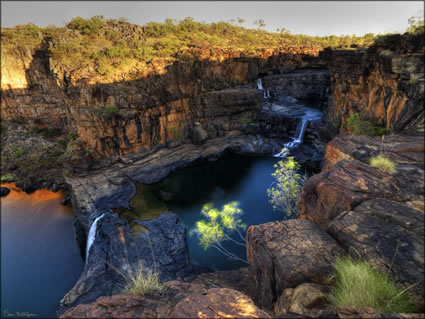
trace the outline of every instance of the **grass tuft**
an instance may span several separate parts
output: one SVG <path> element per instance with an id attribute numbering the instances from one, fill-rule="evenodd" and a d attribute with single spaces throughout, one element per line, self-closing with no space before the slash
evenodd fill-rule
<path id="1" fill-rule="evenodd" d="M 345 257 L 342 257 L 337 260 L 335 265 L 336 281 L 332 290 L 331 299 L 333 304 L 338 307 L 347 306 L 352 306 L 360 308 L 365 307 L 371 307 L 383 313 L 403 313 L 414 312 L 415 308 L 409 299 L 405 291 L 403 291 L 384 274 L 379 272 L 373 268 L 366 262 Z"/>
<path id="2" fill-rule="evenodd" d="M 395 173 L 396 171 L 396 163 L 390 159 L 390 158 L 383 155 L 377 155 L 379 156 L 375 156 L 370 159 L 370 165 L 383 171 L 390 173 Z"/>
<path id="3" fill-rule="evenodd" d="M 138 267 L 135 271 L 131 271 L 131 272 L 126 278 L 127 282 L 122 291 L 123 293 L 135 295 L 142 296 L 146 294 L 159 294 L 163 288 L 159 281 L 159 272 L 150 270 L 150 269 L 146 270 L 142 267 Z"/>

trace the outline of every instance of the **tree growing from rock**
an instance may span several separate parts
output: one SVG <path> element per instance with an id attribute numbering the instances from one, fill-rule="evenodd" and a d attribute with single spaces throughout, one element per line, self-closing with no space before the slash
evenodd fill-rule
<path id="1" fill-rule="evenodd" d="M 201 213 L 206 219 L 201 220 L 196 223 L 196 230 L 195 230 L 199 237 L 201 246 L 206 250 L 210 247 L 213 247 L 230 259 L 240 261 L 247 263 L 245 260 L 237 256 L 223 247 L 222 242 L 228 240 L 238 245 L 245 247 L 245 239 L 241 232 L 246 228 L 241 219 L 239 218 L 242 213 L 242 209 L 238 208 L 239 203 L 235 201 L 223 205 L 221 212 L 218 208 L 214 208 L 213 203 L 208 203 L 203 206 Z M 235 233 L 240 237 L 236 240 L 230 236 L 231 233 Z"/>
<path id="2" fill-rule="evenodd" d="M 271 174 L 276 180 L 267 191 L 269 197 L 269 201 L 275 210 L 279 210 L 290 216 L 295 216 L 297 213 L 297 205 L 302 186 L 306 180 L 306 176 L 303 176 L 298 173 L 300 166 L 294 159 L 293 157 L 287 157 L 286 160 L 282 160 L 273 166 L 277 169 Z"/>

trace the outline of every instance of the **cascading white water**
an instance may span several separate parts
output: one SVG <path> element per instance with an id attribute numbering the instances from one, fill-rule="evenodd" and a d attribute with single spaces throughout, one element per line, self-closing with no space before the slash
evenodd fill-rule
<path id="1" fill-rule="evenodd" d="M 267 99 L 271 97 L 270 92 L 268 89 L 264 89 L 263 85 L 262 84 L 262 79 L 260 78 L 258 79 L 257 80 L 257 88 L 258 90 L 262 90 L 263 91 L 263 95 L 264 99 Z"/>
<path id="2" fill-rule="evenodd" d="M 89 254 L 90 249 L 95 239 L 96 234 L 97 226 L 98 221 L 105 215 L 103 214 L 95 218 L 95 219 L 91 225 L 89 231 L 87 240 L 86 251 L 86 259 L 85 261 L 87 265 Z"/>
<path id="3" fill-rule="evenodd" d="M 260 78 L 258 79 L 257 80 L 257 89 L 261 90 L 265 90 L 264 89 L 262 85 L 262 79 Z"/>
<path id="4" fill-rule="evenodd" d="M 311 109 L 305 108 L 305 113 L 302 117 L 300 122 L 299 123 L 296 130 L 296 137 L 291 137 L 292 141 L 288 142 L 289 143 L 284 144 L 284 149 L 280 152 L 279 153 L 274 155 L 276 157 L 286 157 L 287 153 L 285 149 L 293 149 L 297 147 L 301 144 L 302 144 L 304 136 L 306 129 L 308 126 L 309 121 L 317 120 L 321 118 L 321 116 L 320 112 Z"/>

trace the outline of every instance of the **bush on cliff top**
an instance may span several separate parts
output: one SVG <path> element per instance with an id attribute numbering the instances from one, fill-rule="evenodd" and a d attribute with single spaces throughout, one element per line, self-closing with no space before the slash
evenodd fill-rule
<path id="1" fill-rule="evenodd" d="M 73 18 L 66 26 L 61 28 L 53 26 L 45 28 L 40 28 L 32 24 L 1 29 L 2 54 L 18 54 L 22 51 L 29 52 L 40 46 L 44 38 L 49 38 L 49 50 L 51 66 L 55 69 L 67 70 L 68 74 L 72 70 L 92 69 L 100 76 L 106 76 L 127 74 L 131 76 L 137 77 L 137 72 L 144 69 L 151 61 L 165 59 L 191 61 L 194 57 L 193 48 L 209 49 L 213 48 L 224 49 L 241 49 L 250 54 L 258 54 L 265 48 L 300 47 L 342 47 L 349 48 L 352 43 L 361 46 L 367 46 L 373 41 L 374 35 L 370 33 L 360 38 L 354 35 L 321 37 L 302 35 L 293 35 L 283 28 L 284 32 L 268 32 L 262 29 L 248 29 L 234 23 L 221 21 L 212 23 L 198 22 L 189 16 L 181 21 L 166 19 L 164 23 L 150 22 L 142 27 L 130 24 L 124 20 L 106 19 L 102 16 L 95 16 L 88 19 L 80 17 Z"/>
<path id="2" fill-rule="evenodd" d="M 335 271 L 336 281 L 332 289 L 331 300 L 335 306 L 353 306 L 358 308 L 371 307 L 383 313 L 402 313 L 415 311 L 414 306 L 409 300 L 405 290 L 401 290 L 398 286 L 389 279 L 387 275 L 379 272 L 372 267 L 366 262 L 345 257 L 340 257 L 335 264 Z"/>

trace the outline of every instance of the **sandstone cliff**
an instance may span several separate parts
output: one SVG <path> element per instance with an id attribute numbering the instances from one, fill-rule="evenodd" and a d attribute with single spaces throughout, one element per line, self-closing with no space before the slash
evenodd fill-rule
<path id="1" fill-rule="evenodd" d="M 327 121 L 331 124 L 337 126 L 341 125 L 342 131 L 346 130 L 345 124 L 349 116 L 357 112 L 361 113 L 364 118 L 375 121 L 379 124 L 396 132 L 411 128 L 423 127 L 424 111 L 423 103 L 424 99 L 424 40 L 423 35 L 413 35 L 406 34 L 388 36 L 386 39 L 366 50 L 336 51 L 325 50 L 325 54 L 330 60 L 328 67 L 331 74 L 331 81 L 333 100 L 327 112 Z"/>

